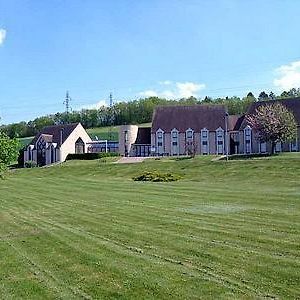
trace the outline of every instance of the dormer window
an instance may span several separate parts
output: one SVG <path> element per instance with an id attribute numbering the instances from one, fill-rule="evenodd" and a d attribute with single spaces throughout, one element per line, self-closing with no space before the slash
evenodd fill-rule
<path id="1" fill-rule="evenodd" d="M 173 130 L 172 128 L 171 135 L 171 155 L 178 155 L 179 153 L 179 132 L 175 127 Z"/>
<path id="2" fill-rule="evenodd" d="M 159 154 L 163 154 L 164 152 L 164 131 L 162 129 L 158 129 L 156 133 L 156 145 L 157 153 Z"/>
<path id="3" fill-rule="evenodd" d="M 220 126 L 216 131 L 216 153 L 219 154 L 224 154 L 224 131 Z"/>
<path id="4" fill-rule="evenodd" d="M 244 152 L 247 154 L 251 153 L 252 151 L 252 130 L 250 126 L 249 125 L 245 127 L 244 132 L 244 142 L 245 148 Z"/>
<path id="5" fill-rule="evenodd" d="M 209 154 L 209 142 L 208 135 L 209 131 L 205 128 L 201 130 L 201 153 L 204 154 Z"/>
<path id="6" fill-rule="evenodd" d="M 194 132 L 190 127 L 186 132 L 186 139 L 189 140 L 193 140 Z"/>

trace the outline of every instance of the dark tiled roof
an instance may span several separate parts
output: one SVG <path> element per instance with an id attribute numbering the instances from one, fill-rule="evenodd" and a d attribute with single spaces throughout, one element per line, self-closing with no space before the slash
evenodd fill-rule
<path id="1" fill-rule="evenodd" d="M 43 136 L 44 141 L 50 143 L 53 141 L 53 135 L 47 134 L 40 134 L 40 136 Z"/>
<path id="2" fill-rule="evenodd" d="M 149 127 L 142 127 L 138 128 L 137 138 L 136 139 L 135 144 L 151 144 L 151 128 Z"/>
<path id="3" fill-rule="evenodd" d="M 44 127 L 34 138 L 31 142 L 30 144 L 35 144 L 39 137 L 42 135 L 45 137 L 45 141 L 50 142 L 57 143 L 58 147 L 64 142 L 78 125 L 80 123 L 72 123 L 74 124 L 70 124 L 56 125 Z M 62 142 L 61 139 L 61 130 L 62 132 Z M 50 139 L 50 136 L 52 136 L 52 139 Z"/>
<path id="4" fill-rule="evenodd" d="M 152 132 L 156 132 L 160 128 L 166 132 L 171 132 L 172 129 L 175 128 L 180 132 L 184 132 L 190 128 L 196 132 L 200 132 L 202 128 L 207 128 L 208 130 L 213 131 L 220 127 L 224 129 L 225 125 L 225 119 L 226 111 L 225 106 L 221 105 L 193 105 L 191 106 L 167 106 L 157 107 L 154 112 L 153 116 L 152 125 Z"/>
<path id="5" fill-rule="evenodd" d="M 252 104 L 249 108 L 247 112 L 247 114 L 254 114 L 256 109 L 260 106 L 263 105 L 271 104 L 275 103 L 279 103 L 285 106 L 289 111 L 293 112 L 294 116 L 299 127 L 300 125 L 300 97 L 296 98 L 290 99 L 281 99 L 266 101 L 261 101 L 253 103 Z M 246 125 L 247 127 L 247 123 L 246 118 L 242 123 L 240 127 L 240 129 L 243 129 Z"/>
<path id="6" fill-rule="evenodd" d="M 242 122 L 243 122 L 245 116 L 243 114 L 242 116 L 238 115 L 230 115 L 228 119 L 228 130 L 231 131 L 238 131 L 240 127 Z"/>

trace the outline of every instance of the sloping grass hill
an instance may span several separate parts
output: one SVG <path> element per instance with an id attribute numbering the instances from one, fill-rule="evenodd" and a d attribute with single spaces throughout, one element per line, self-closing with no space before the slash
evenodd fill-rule
<path id="1" fill-rule="evenodd" d="M 0 290 L 2 299 L 202 299 L 300 299 L 300 153 L 280 155 L 269 159 L 256 159 L 244 161 L 224 161 L 212 162 L 210 157 L 199 157 L 179 160 L 169 159 L 146 161 L 140 164 L 113 164 L 109 159 L 94 161 L 72 161 L 49 168 L 16 170 L 0 183 Z M 145 170 L 155 170 L 180 174 L 184 178 L 178 182 L 164 183 L 135 182 L 130 178 Z"/>

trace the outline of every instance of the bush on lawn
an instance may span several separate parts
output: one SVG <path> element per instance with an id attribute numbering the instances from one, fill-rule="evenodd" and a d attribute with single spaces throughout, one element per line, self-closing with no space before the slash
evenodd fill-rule
<path id="1" fill-rule="evenodd" d="M 34 161 L 26 161 L 25 164 L 25 168 L 33 168 L 37 167 L 37 163 Z"/>
<path id="2" fill-rule="evenodd" d="M 132 178 L 135 181 L 142 181 L 161 182 L 171 182 L 176 181 L 182 178 L 180 175 L 169 173 L 160 173 L 156 171 L 146 171 L 141 174 Z"/>
<path id="3" fill-rule="evenodd" d="M 113 152 L 107 152 L 109 153 L 104 152 L 101 152 L 97 153 L 90 153 L 74 154 L 70 154 L 67 156 L 67 160 L 91 160 L 100 159 L 106 157 L 114 157 L 119 156 L 119 153 Z"/>

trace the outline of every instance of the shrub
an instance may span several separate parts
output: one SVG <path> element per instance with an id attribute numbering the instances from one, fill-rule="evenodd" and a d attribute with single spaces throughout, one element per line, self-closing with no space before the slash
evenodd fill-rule
<path id="1" fill-rule="evenodd" d="M 156 171 L 146 171 L 141 174 L 134 177 L 133 178 L 134 181 L 142 181 L 161 182 L 169 182 L 176 181 L 182 178 L 181 176 L 177 174 L 167 173 L 160 173 Z"/>
<path id="2" fill-rule="evenodd" d="M 37 163 L 34 161 L 26 161 L 25 164 L 25 168 L 33 168 L 37 167 Z"/>
<path id="3" fill-rule="evenodd" d="M 107 152 L 109 153 L 104 152 L 101 152 L 97 153 L 91 153 L 73 154 L 69 154 L 66 159 L 69 160 L 91 160 L 100 159 L 106 157 L 114 157 L 119 156 L 119 153 L 113 152 Z"/>

